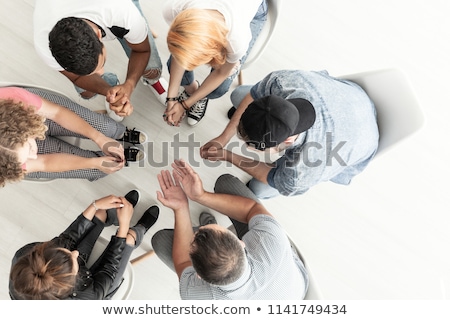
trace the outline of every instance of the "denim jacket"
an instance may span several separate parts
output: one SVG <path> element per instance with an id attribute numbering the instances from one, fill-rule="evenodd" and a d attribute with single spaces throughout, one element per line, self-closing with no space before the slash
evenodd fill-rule
<path id="1" fill-rule="evenodd" d="M 375 154 L 377 149 L 379 136 L 374 105 L 363 89 L 353 82 L 332 77 L 325 71 L 316 72 L 295 70 L 282 70 L 272 72 L 251 88 L 251 96 L 256 99 L 269 95 L 276 95 L 287 99 L 294 98 L 302 98 L 311 102 L 316 112 L 316 120 L 313 126 L 305 132 L 300 134 L 295 143 L 285 150 L 284 154 L 275 162 L 275 166 L 268 175 L 268 183 L 282 194 L 288 196 L 302 194 L 317 183 L 325 181 L 332 181 L 339 184 L 349 184 L 354 176 L 363 171 Z"/>

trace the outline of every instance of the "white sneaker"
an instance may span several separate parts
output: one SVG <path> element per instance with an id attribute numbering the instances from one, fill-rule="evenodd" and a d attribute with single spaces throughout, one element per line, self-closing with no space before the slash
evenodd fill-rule
<path id="1" fill-rule="evenodd" d="M 148 86 L 155 96 L 158 98 L 159 102 L 165 106 L 166 102 L 168 86 L 168 82 L 162 77 L 159 78 L 159 80 L 152 84 L 149 81 L 149 80 L 142 77 L 142 83 L 146 86 Z"/>
<path id="2" fill-rule="evenodd" d="M 118 116 L 114 111 L 110 109 L 110 105 L 109 102 L 105 100 L 105 108 L 108 115 L 111 118 L 117 122 L 121 122 L 124 118 L 125 117 Z"/>
<path id="3" fill-rule="evenodd" d="M 203 98 L 195 103 L 190 109 L 187 113 L 187 121 L 189 125 L 193 126 L 197 125 L 204 116 L 205 114 L 209 99 L 207 98 Z"/>

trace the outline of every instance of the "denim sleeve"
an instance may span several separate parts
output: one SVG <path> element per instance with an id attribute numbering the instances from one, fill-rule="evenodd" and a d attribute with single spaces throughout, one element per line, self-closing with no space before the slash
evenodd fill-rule
<path id="1" fill-rule="evenodd" d="M 276 168 L 272 168 L 269 172 L 267 178 L 268 185 L 272 187 L 272 188 L 276 188 L 275 186 L 274 177 L 276 170 Z"/>

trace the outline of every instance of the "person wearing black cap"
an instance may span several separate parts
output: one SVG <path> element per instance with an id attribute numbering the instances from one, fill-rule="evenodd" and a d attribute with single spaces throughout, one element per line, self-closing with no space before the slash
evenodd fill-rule
<path id="1" fill-rule="evenodd" d="M 222 134 L 202 146 L 200 151 L 202 158 L 214 161 L 228 161 L 239 167 L 253 177 L 247 185 L 259 198 L 271 198 L 279 195 L 292 196 L 302 194 L 318 183 L 328 181 L 346 185 L 350 183 L 353 177 L 363 171 L 376 153 L 379 135 L 376 120 L 376 112 L 373 103 L 361 87 L 352 82 L 332 77 L 325 71 L 280 70 L 272 72 L 254 86 L 247 85 L 236 88 L 231 94 L 232 108 L 229 112 L 230 121 Z M 241 154 L 249 154 L 250 150 L 277 153 L 283 152 L 276 161 L 259 161 L 242 156 Z M 247 147 L 240 155 L 224 148 L 236 133 L 241 140 L 245 141 Z"/>

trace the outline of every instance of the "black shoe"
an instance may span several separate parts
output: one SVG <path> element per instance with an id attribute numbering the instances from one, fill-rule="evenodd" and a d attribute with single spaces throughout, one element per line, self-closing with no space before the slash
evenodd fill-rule
<path id="1" fill-rule="evenodd" d="M 140 192 L 137 190 L 131 190 L 124 196 L 127 200 L 128 201 L 132 204 L 133 208 L 136 206 L 139 201 L 140 197 Z"/>
<path id="2" fill-rule="evenodd" d="M 117 141 L 130 143 L 134 145 L 137 144 L 142 144 L 146 142 L 147 140 L 147 135 L 143 132 L 139 131 L 134 128 L 131 130 L 126 127 L 126 131 L 125 131 L 123 136 L 121 139 L 117 139 Z"/>
<path id="3" fill-rule="evenodd" d="M 211 213 L 207 212 L 202 212 L 199 217 L 199 220 L 200 226 L 204 226 L 208 224 L 217 224 L 217 220 L 215 218 Z"/>
<path id="4" fill-rule="evenodd" d="M 232 120 L 231 119 L 234 114 L 236 110 L 236 109 L 233 105 L 228 111 L 227 115 L 228 119 Z"/>
<path id="5" fill-rule="evenodd" d="M 198 124 L 204 116 L 205 115 L 209 99 L 207 98 L 203 98 L 195 103 L 189 110 L 187 113 L 187 121 L 190 126 L 194 126 Z"/>
<path id="6" fill-rule="evenodd" d="M 145 233 L 149 230 L 151 226 L 153 226 L 156 222 L 159 216 L 159 212 L 160 210 L 158 206 L 157 205 L 153 205 L 147 209 L 139 220 L 136 225 L 142 225 L 145 229 Z"/>
<path id="7" fill-rule="evenodd" d="M 105 227 L 112 225 L 118 226 L 119 222 L 117 216 L 117 208 L 114 208 L 106 210 L 107 216 L 105 223 Z M 140 194 L 138 190 L 130 190 L 124 197 L 132 204 L 133 208 L 136 206 L 139 201 L 140 197 Z"/>
<path id="8" fill-rule="evenodd" d="M 124 149 L 125 162 L 125 166 L 129 166 L 129 163 L 136 163 L 145 159 L 146 155 L 144 151 L 136 147 L 130 147 Z"/>

